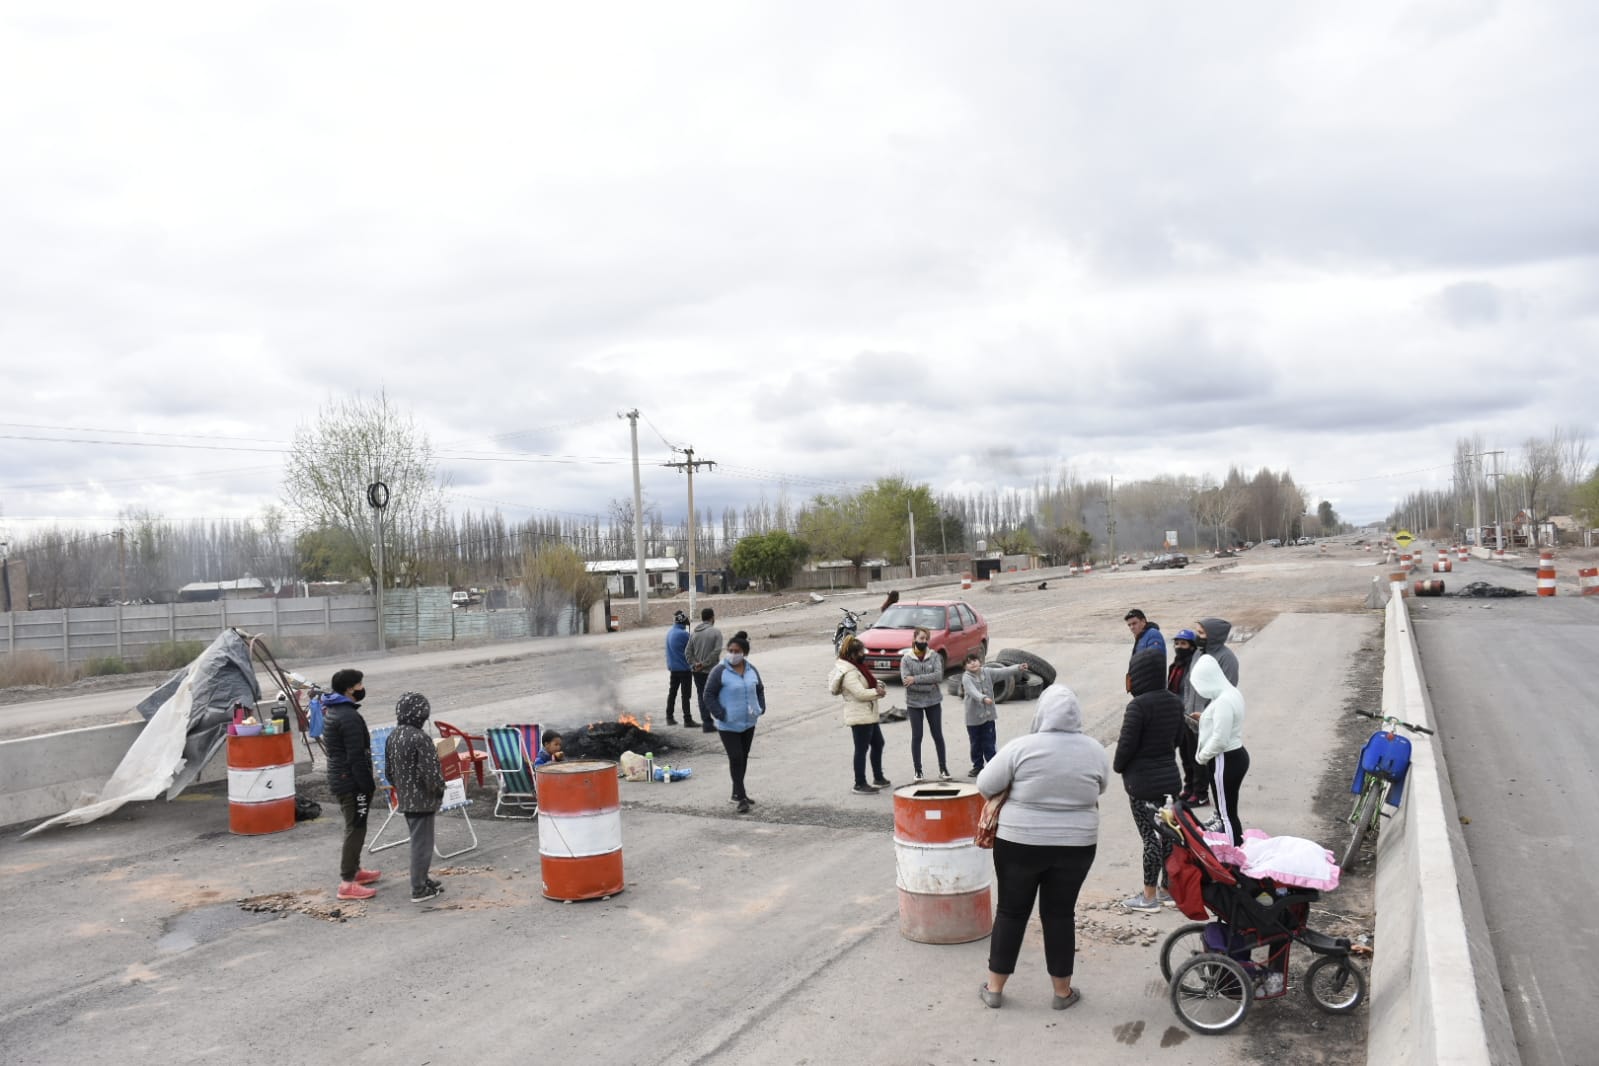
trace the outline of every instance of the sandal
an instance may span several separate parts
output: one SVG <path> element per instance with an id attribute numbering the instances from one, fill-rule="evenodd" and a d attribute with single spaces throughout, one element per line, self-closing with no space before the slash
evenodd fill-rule
<path id="1" fill-rule="evenodd" d="M 1080 990 L 1074 988 L 1070 994 L 1064 997 L 1058 996 L 1052 996 L 1052 1009 L 1059 1010 L 1065 1010 L 1075 1005 L 1082 1000 Z"/>

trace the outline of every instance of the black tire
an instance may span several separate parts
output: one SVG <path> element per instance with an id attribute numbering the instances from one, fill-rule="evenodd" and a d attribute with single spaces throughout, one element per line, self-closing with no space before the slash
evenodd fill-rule
<path id="1" fill-rule="evenodd" d="M 1205 952 L 1204 931 L 1208 923 L 1202 922 L 1190 922 L 1177 928 L 1166 938 L 1160 949 L 1160 969 L 1163 978 L 1169 982 L 1174 971 L 1173 959 L 1179 965 L 1191 957 Z"/>
<path id="2" fill-rule="evenodd" d="M 1254 984 L 1241 964 L 1226 954 L 1208 952 L 1188 959 L 1178 965 L 1170 981 L 1170 1001 L 1175 1012 L 1183 1023 L 1196 1032 L 1206 1035 L 1216 1035 L 1227 1032 L 1241 1024 L 1254 1000 Z"/>
<path id="3" fill-rule="evenodd" d="M 1016 678 L 1008 677 L 996 684 L 994 700 L 997 705 L 1011 700 L 1016 694 L 1017 688 Z"/>
<path id="4" fill-rule="evenodd" d="M 1320 956 L 1307 968 L 1304 978 L 1306 992 L 1318 1008 L 1329 1014 L 1345 1014 L 1355 1011 L 1364 1000 L 1367 989 L 1367 980 L 1361 969 L 1345 956 Z"/>
<path id="5" fill-rule="evenodd" d="M 1037 700 L 1047 686 L 1040 678 L 1029 678 L 1018 691 L 1017 698 L 1030 701 Z"/>
<path id="6" fill-rule="evenodd" d="M 1364 840 L 1374 827 L 1384 798 L 1379 779 L 1369 774 L 1351 817 L 1351 821 L 1354 826 L 1350 840 L 1340 861 L 1340 869 L 1349 869 L 1358 858 Z"/>
<path id="7" fill-rule="evenodd" d="M 1046 686 L 1054 684 L 1057 679 L 1057 672 L 1054 666 L 1043 658 L 1021 649 L 1001 649 L 994 658 L 996 662 L 1006 665 L 1026 664 L 1030 673 L 1041 678 Z"/>

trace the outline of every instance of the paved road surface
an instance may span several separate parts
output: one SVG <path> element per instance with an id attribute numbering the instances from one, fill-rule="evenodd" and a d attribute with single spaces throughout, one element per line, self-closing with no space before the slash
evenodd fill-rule
<path id="1" fill-rule="evenodd" d="M 0 879 L 14 979 L 0 984 L 0 1062 L 90 1061 L 114 1046 L 124 1062 L 528 1062 L 792 1063 L 1146 1061 L 1164 1064 L 1299 1061 L 1330 1051 L 1359 1058 L 1367 1015 L 1324 1018 L 1296 994 L 1262 1008 L 1234 1035 L 1193 1037 L 1176 1022 L 1157 971 L 1158 938 L 1184 921 L 1176 912 L 1132 916 L 1112 905 L 1137 886 L 1138 844 L 1119 779 L 1104 800 L 1100 850 L 1079 910 L 1081 1006 L 1053 1013 L 1035 924 L 1002 1011 L 978 1003 L 987 943 L 937 947 L 906 942 L 897 931 L 890 797 L 849 794 L 848 735 L 822 682 L 831 652 L 822 642 L 756 639 L 773 711 L 755 744 L 748 786 L 760 804 L 746 819 L 732 814 L 719 744 L 683 729 L 696 779 L 676 786 L 623 786 L 627 891 L 609 901 L 565 907 L 539 898 L 535 828 L 477 816 L 484 847 L 455 861 L 441 902 L 418 908 L 403 898 L 404 848 L 374 857 L 386 876 L 378 899 L 338 924 L 294 914 L 265 920 L 240 912 L 233 900 L 270 891 L 329 906 L 338 812 L 274 837 L 228 837 L 225 799 L 199 789 L 174 803 L 137 804 L 91 826 L 0 842 Z M 1348 762 L 1336 743 L 1346 677 L 1377 630 L 1378 616 L 1284 613 L 1240 649 L 1253 761 L 1242 804 L 1246 820 L 1278 833 L 1331 838 L 1309 797 L 1327 761 Z M 1053 659 L 1085 700 L 1090 733 L 1111 737 L 1126 699 L 1120 684 L 1128 653 L 1122 592 L 1088 607 L 1077 588 L 1032 598 L 1056 637 L 1025 627 L 1024 596 L 995 602 L 996 641 L 1032 645 Z M 1242 574 L 1127 581 L 1122 587 L 1176 627 L 1195 612 L 1174 597 L 1194 595 L 1223 616 L 1265 577 Z M 617 680 L 624 706 L 663 695 L 654 636 L 639 645 L 641 673 Z M 502 719 L 529 706 L 511 695 L 457 706 L 457 718 Z M 909 768 L 906 725 L 889 726 L 888 774 L 903 781 Z M 562 659 L 518 664 L 524 686 L 546 691 Z M 1002 708 L 1001 742 L 1027 730 L 1031 704 Z M 603 704 L 589 691 L 565 693 L 566 714 L 593 714 Z M 1353 911 L 1359 887 L 1328 900 L 1329 912 Z M 1344 927 L 1319 912 L 1318 925 L 1333 933 L 1361 933 L 1369 924 Z M 952 765 L 962 767 L 964 730 L 954 726 Z M 1367 576 L 1344 569 L 1352 604 Z M 1074 624 L 1092 627 L 1098 640 L 1063 636 Z M 1284 575 L 1283 590 L 1303 584 L 1298 572 Z"/>
<path id="2" fill-rule="evenodd" d="M 1461 817 L 1470 819 L 1465 836 L 1480 889 L 1517 1040 L 1526 1066 L 1599 1062 L 1599 1021 L 1588 993 L 1599 986 L 1599 925 L 1589 918 L 1588 892 L 1599 880 L 1599 856 L 1592 845 L 1599 820 L 1599 723 L 1593 667 L 1599 643 L 1599 601 L 1562 595 L 1553 599 L 1415 600 L 1415 631 Z M 1532 588 L 1531 576 L 1476 562 L 1455 580 L 1490 580 L 1508 587 Z"/>

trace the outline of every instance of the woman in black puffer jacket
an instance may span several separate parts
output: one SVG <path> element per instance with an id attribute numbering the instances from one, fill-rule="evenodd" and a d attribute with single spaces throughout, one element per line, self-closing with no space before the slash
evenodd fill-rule
<path id="1" fill-rule="evenodd" d="M 1137 827 L 1143 842 L 1143 892 L 1121 902 L 1124 908 L 1142 911 L 1158 911 L 1164 901 L 1158 897 L 1157 888 L 1171 844 L 1157 832 L 1156 817 L 1167 796 L 1181 792 L 1182 783 L 1175 752 L 1183 724 L 1183 700 L 1167 689 L 1164 654 L 1151 648 L 1135 653 L 1130 663 L 1126 686 L 1134 698 L 1127 706 L 1113 761 L 1113 769 L 1122 776 Z"/>

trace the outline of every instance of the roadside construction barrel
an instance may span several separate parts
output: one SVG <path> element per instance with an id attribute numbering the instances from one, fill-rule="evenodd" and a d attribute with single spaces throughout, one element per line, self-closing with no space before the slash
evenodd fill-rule
<path id="1" fill-rule="evenodd" d="M 1410 552 L 1406 551 L 1401 554 L 1400 561 L 1401 569 L 1407 573 L 1414 570 L 1413 557 Z"/>
<path id="2" fill-rule="evenodd" d="M 1540 597 L 1552 597 L 1556 595 L 1556 575 L 1553 550 L 1541 550 L 1537 578 L 1537 592 Z"/>
<path id="3" fill-rule="evenodd" d="M 992 865 L 990 853 L 976 846 L 975 835 L 984 800 L 974 785 L 925 783 L 901 787 L 894 792 L 895 847 L 901 935 L 918 943 L 945 944 L 967 943 L 988 936 L 992 928 Z"/>
<path id="4" fill-rule="evenodd" d="M 609 618 L 609 632 L 620 632 L 620 618 L 618 614 L 613 612 Z"/>
<path id="5" fill-rule="evenodd" d="M 971 574 L 967 573 L 962 575 L 961 584 L 961 590 L 971 590 L 973 586 L 973 580 Z"/>
<path id="6" fill-rule="evenodd" d="M 535 769 L 538 804 L 538 837 L 544 897 L 565 902 L 608 897 L 624 890 L 623 861 L 617 763 L 609 761 L 584 760 L 546 764 Z"/>
<path id="7" fill-rule="evenodd" d="M 1445 589 L 1445 582 L 1441 580 L 1417 580 L 1413 586 L 1413 594 L 1418 597 L 1436 597 L 1444 595 Z"/>
<path id="8" fill-rule="evenodd" d="M 1075 563 L 1068 566 L 1068 572 L 1069 576 L 1074 576 L 1078 575 L 1080 571 L 1078 566 Z"/>
<path id="9" fill-rule="evenodd" d="M 262 835 L 293 829 L 295 822 L 295 796 L 293 734 L 286 732 L 282 734 L 227 737 L 229 830 L 236 835 Z"/>
<path id="10" fill-rule="evenodd" d="M 1461 545 L 1456 548 L 1457 554 L 1457 561 L 1466 563 L 1469 559 L 1469 549 L 1466 545 Z"/>
<path id="11" fill-rule="evenodd" d="M 1584 568 L 1578 570 L 1579 580 L 1579 594 L 1583 596 L 1599 596 L 1599 568 Z"/>
<path id="12" fill-rule="evenodd" d="M 1494 547 L 1492 554 L 1493 559 L 1497 561 L 1502 561 L 1507 557 L 1502 547 Z"/>
<path id="13" fill-rule="evenodd" d="M 1439 549 L 1438 553 L 1438 557 L 1433 567 L 1433 571 L 1439 573 L 1447 573 L 1452 572 L 1453 566 L 1446 549 Z"/>

